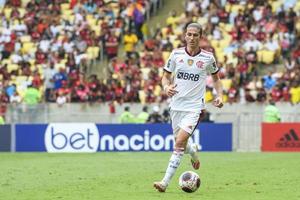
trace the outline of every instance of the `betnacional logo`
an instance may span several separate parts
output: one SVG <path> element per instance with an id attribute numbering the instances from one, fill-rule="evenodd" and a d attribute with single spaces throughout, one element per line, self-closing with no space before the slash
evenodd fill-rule
<path id="1" fill-rule="evenodd" d="M 79 152 L 96 152 L 98 148 L 99 144 L 99 133 L 97 128 L 95 124 L 91 123 L 52 123 L 47 126 L 44 139 L 47 152 L 70 152 L 74 153 Z"/>

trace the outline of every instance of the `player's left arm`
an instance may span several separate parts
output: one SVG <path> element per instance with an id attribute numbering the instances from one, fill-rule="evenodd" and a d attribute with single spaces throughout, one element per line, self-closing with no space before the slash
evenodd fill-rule
<path id="1" fill-rule="evenodd" d="M 222 83 L 219 76 L 218 72 L 217 72 L 213 74 L 212 73 L 213 83 L 214 87 L 217 93 L 217 95 L 213 103 L 213 105 L 219 108 L 222 108 L 223 106 L 223 88 Z"/>

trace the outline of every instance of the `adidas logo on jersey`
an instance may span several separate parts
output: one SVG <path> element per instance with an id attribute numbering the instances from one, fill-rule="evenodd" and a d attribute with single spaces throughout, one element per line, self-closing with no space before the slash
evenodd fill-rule
<path id="1" fill-rule="evenodd" d="M 282 137 L 280 138 L 279 142 L 276 143 L 276 146 L 279 148 L 299 148 L 300 146 L 300 141 L 298 136 L 294 129 L 292 129 Z"/>

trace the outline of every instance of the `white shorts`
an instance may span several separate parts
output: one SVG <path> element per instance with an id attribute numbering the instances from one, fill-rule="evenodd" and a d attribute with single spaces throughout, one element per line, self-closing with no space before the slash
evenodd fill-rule
<path id="1" fill-rule="evenodd" d="M 198 113 L 186 111 L 177 111 L 171 110 L 170 113 L 172 125 L 173 133 L 175 137 L 178 133 L 179 129 L 182 129 L 189 133 L 191 136 L 193 132 L 199 121 L 201 113 Z"/>

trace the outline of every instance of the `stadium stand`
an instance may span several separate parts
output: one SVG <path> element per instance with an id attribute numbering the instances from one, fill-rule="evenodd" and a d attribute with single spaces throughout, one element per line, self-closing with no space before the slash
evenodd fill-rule
<path id="1" fill-rule="evenodd" d="M 125 29 L 139 33 L 139 40 L 143 39 L 141 31 L 145 20 L 155 13 L 161 2 L 157 0 L 153 1 L 141 0 L 134 1 L 128 0 L 112 1 L 108 0 L 50 0 L 46 1 L 24 0 L 15 0 L 7 1 L 3 0 L 0 5 L 1 13 L 0 38 L 1 60 L 0 71 L 1 113 L 5 112 L 6 104 L 13 100 L 13 94 L 18 95 L 22 102 L 30 85 L 37 88 L 40 94 L 46 102 L 55 102 L 58 97 L 66 96 L 66 102 L 106 101 L 119 96 L 114 94 L 117 89 L 110 85 L 109 79 L 101 83 L 94 74 L 87 79 L 84 75 L 91 63 L 103 59 L 103 55 L 109 55 L 111 59 L 118 54 L 115 50 L 119 46 L 121 37 Z"/>
<path id="2" fill-rule="evenodd" d="M 36 87 L 46 102 L 135 102 L 147 103 L 156 102 L 161 102 L 167 99 L 160 86 L 160 78 L 162 74 L 162 68 L 172 49 L 183 46 L 184 42 L 183 30 L 187 23 L 196 21 L 203 25 L 205 32 L 204 36 L 200 44 L 203 49 L 213 52 L 218 60 L 225 92 L 224 99 L 230 103 L 241 102 L 265 102 L 266 99 L 271 98 L 276 101 L 284 101 L 296 104 L 300 102 L 300 45 L 299 41 L 300 33 L 300 2 L 293 0 L 286 1 L 280 0 L 270 0 L 266 1 L 256 0 L 230 0 L 224 1 L 212 0 L 186 0 L 184 13 L 179 14 L 175 11 L 170 11 L 170 15 L 166 20 L 166 26 L 157 28 L 150 37 L 145 34 L 145 21 L 158 7 L 159 1 L 145 0 L 132 1 L 128 0 L 113 1 L 101 0 L 71 0 L 27 1 L 14 0 L 4 1 L 1 6 L 0 47 L 1 51 L 0 82 L 1 113 L 5 112 L 6 104 L 16 99 L 23 99 L 29 86 Z M 85 73 L 90 64 L 104 57 L 109 57 L 110 76 L 102 80 L 93 75 L 86 77 Z M 207 102 L 211 101 L 214 93 L 210 86 L 212 81 L 208 78 Z M 122 44 L 127 56 L 118 55 L 116 49 Z"/>
<path id="3" fill-rule="evenodd" d="M 124 70 L 113 70 L 111 78 L 120 82 L 124 93 L 130 87 L 130 83 L 133 79 L 124 75 L 134 69 L 138 69 L 140 74 L 139 102 L 160 102 L 166 99 L 159 84 L 159 78 L 163 72 L 161 67 L 165 62 L 173 48 L 184 46 L 183 30 L 187 23 L 197 21 L 203 25 L 205 33 L 200 45 L 206 50 L 213 52 L 218 60 L 225 92 L 224 99 L 230 103 L 237 102 L 264 102 L 270 98 L 276 101 L 283 101 L 297 104 L 300 100 L 300 82 L 299 41 L 300 25 L 299 20 L 300 2 L 294 1 L 205 1 L 186 0 L 185 12 L 178 16 L 176 11 L 170 11 L 170 17 L 166 19 L 167 26 L 158 29 L 153 36 L 145 41 L 142 51 L 136 51 L 137 56 L 125 58 L 112 66 L 123 66 Z M 207 89 L 207 101 L 212 101 L 212 86 Z M 211 80 L 208 78 L 208 86 L 211 86 Z"/>

